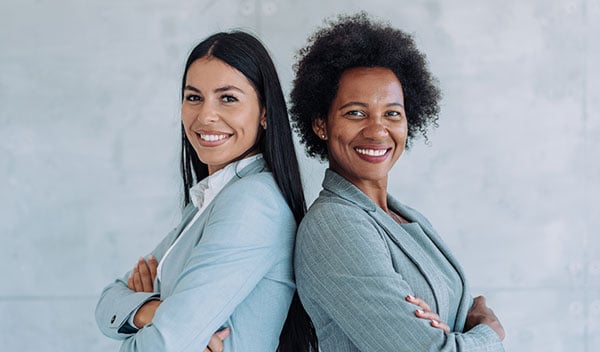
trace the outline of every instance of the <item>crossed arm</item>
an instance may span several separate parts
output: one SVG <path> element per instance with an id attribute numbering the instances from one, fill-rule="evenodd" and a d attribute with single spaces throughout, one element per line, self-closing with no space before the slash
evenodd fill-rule
<path id="1" fill-rule="evenodd" d="M 153 256 L 149 256 L 148 259 L 140 258 L 134 267 L 131 275 L 128 280 L 128 288 L 133 291 L 138 292 L 154 292 L 153 284 L 155 280 L 157 272 L 158 262 Z M 136 327 L 141 328 L 152 322 L 155 312 L 162 302 L 159 300 L 150 300 L 143 304 L 137 311 L 132 321 Z M 229 336 L 230 330 L 227 328 L 216 332 L 212 335 L 207 347 L 204 350 L 204 352 L 222 352 L 224 348 L 223 344 L 223 340 Z"/>
<path id="2" fill-rule="evenodd" d="M 121 351 L 163 350 L 168 351 L 196 351 L 210 345 L 216 330 L 223 326 L 246 298 L 255 292 L 257 286 L 280 260 L 283 264 L 291 254 L 295 224 L 292 214 L 281 197 L 275 185 L 255 182 L 248 177 L 252 187 L 240 180 L 224 189 L 211 206 L 210 216 L 202 225 L 201 240 L 194 242 L 196 237 L 188 236 L 178 243 L 186 254 L 176 258 L 183 263 L 183 268 L 165 279 L 161 291 L 168 287 L 170 291 L 162 296 L 152 290 L 153 265 L 146 262 L 133 268 L 133 276 L 129 274 L 111 284 L 103 291 L 96 310 L 96 319 L 102 332 L 109 337 L 123 340 Z M 234 346 L 249 351 L 260 350 L 258 345 L 276 343 L 278 319 L 274 324 L 238 324 L 235 338 L 229 337 L 225 342 L 225 346 Z M 270 314 L 283 322 L 287 309 L 287 294 L 294 291 L 287 285 L 279 284 L 273 287 L 282 295 L 273 298 L 277 301 L 269 309 Z M 157 258 L 161 258 L 179 233 L 175 230 L 174 235 L 168 235 L 152 254 Z M 264 336 L 254 338 L 262 325 L 269 329 Z M 136 314 L 132 324 L 126 324 L 132 313 Z M 127 328 L 134 324 L 142 329 Z M 247 312 L 246 306 L 242 306 L 240 312 Z M 223 331 L 218 337 L 223 338 L 227 331 Z M 146 282 L 142 279 L 143 273 L 148 278 Z M 269 201 L 261 201 L 266 197 Z"/>
<path id="3" fill-rule="evenodd" d="M 487 307 L 483 297 L 474 298 L 463 331 L 452 331 L 424 301 L 414 297 L 406 298 L 415 294 L 414 290 L 402 275 L 395 270 L 389 258 L 389 253 L 385 244 L 377 234 L 379 230 L 375 225 L 352 207 L 339 204 L 327 204 L 327 208 L 315 209 L 310 219 L 305 218 L 299 230 L 296 251 L 296 271 L 300 296 L 309 305 L 314 305 L 313 314 L 331 319 L 358 350 L 365 351 L 382 350 L 481 351 L 504 351 L 500 341 L 504 338 L 504 330 L 492 310 Z"/>

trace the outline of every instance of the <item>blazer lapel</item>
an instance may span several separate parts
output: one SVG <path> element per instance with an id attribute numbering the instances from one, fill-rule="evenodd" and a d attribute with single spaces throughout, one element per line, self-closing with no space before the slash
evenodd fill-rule
<path id="1" fill-rule="evenodd" d="M 466 317 L 471 306 L 471 299 L 465 275 L 461 266 L 458 261 L 435 230 L 433 228 L 429 221 L 416 211 L 403 205 L 392 198 L 393 205 L 399 211 L 401 215 L 407 219 L 418 223 L 426 234 L 453 267 L 458 274 L 462 282 L 463 287 L 461 299 L 458 310 L 456 319 L 455 330 L 459 331 L 463 330 Z M 442 296 L 447 299 L 446 295 Z"/>
<path id="2" fill-rule="evenodd" d="M 165 260 L 162 269 L 161 296 L 164 297 L 171 295 L 178 277 L 190 254 L 193 249 L 202 238 L 203 229 L 208 219 L 208 214 L 210 214 L 214 205 L 214 199 L 188 230 L 188 234 L 180 240 Z M 265 161 L 260 158 L 253 162 L 237 172 L 235 176 L 223 187 L 223 189 L 242 178 L 246 176 L 258 173 L 266 169 Z M 175 230 L 177 234 L 170 243 L 171 246 L 178 236 L 180 236 L 185 228 L 197 213 L 198 209 L 191 203 L 184 209 L 182 221 Z M 218 194 L 215 199 L 219 197 Z"/>

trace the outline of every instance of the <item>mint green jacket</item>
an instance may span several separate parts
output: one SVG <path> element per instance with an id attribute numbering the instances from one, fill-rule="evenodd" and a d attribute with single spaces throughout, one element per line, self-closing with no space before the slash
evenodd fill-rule
<path id="1" fill-rule="evenodd" d="M 486 325 L 478 325 L 468 331 L 464 331 L 465 320 L 473 301 L 462 268 L 427 220 L 418 212 L 401 204 L 388 194 L 388 206 L 408 220 L 419 224 L 429 239 L 415 239 L 356 187 L 335 172 L 327 170 L 320 195 L 308 212 L 298 229 L 295 254 L 295 272 L 299 295 L 315 326 L 322 352 L 345 351 L 381 352 L 460 351 L 503 351 L 502 343 L 496 333 Z M 431 326 L 429 321 L 415 317 L 416 306 L 405 301 L 406 295 L 414 295 L 425 300 L 444 322 L 448 322 L 452 331 L 448 334 Z M 440 272 L 440 265 L 451 265 L 460 278 L 461 287 L 450 287 Z M 432 250 L 439 250 L 446 259 L 441 263 L 430 254 Z M 450 316 L 450 306 L 459 307 L 455 316 Z M 432 248 L 423 248 L 423 243 L 429 243 Z M 458 297 L 452 302 L 450 297 Z"/>
<path id="2" fill-rule="evenodd" d="M 296 225 L 293 215 L 274 180 L 271 173 L 267 171 L 263 160 L 259 159 L 241 170 L 219 193 L 166 258 L 163 264 L 161 282 L 155 281 L 155 293 L 136 293 L 127 288 L 128 273 L 113 282 L 104 289 L 96 308 L 96 321 L 102 332 L 112 338 L 123 340 L 121 352 L 196 352 L 204 350 L 212 334 L 223 327 L 231 328 L 230 336 L 224 340 L 225 351 L 263 352 L 276 350 L 281 332 L 295 288 L 293 277 L 292 259 Z M 163 301 L 156 312 L 152 323 L 139 330 L 127 329 L 129 315 L 146 301 L 157 297 Z M 151 253 L 159 261 L 198 210 L 192 204 L 185 209 L 182 221 Z"/>

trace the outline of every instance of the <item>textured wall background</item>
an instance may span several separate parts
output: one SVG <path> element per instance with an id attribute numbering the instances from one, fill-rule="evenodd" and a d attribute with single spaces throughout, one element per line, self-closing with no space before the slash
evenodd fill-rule
<path id="1" fill-rule="evenodd" d="M 485 293 L 507 330 L 507 351 L 597 351 L 600 345 L 600 239 L 596 234 L 600 224 L 600 161 L 600 66 L 600 0 L 408 1 L 235 0 L 166 2 L 155 0 L 108 1 L 42 0 L 3 0 L 0 7 L 0 256 L 4 261 L 0 268 L 0 345 L 3 351 L 116 351 L 119 344 L 99 334 L 92 313 L 102 287 L 133 265 L 137 257 L 148 252 L 179 219 L 178 155 L 179 81 L 186 55 L 196 42 L 215 31 L 241 27 L 257 33 L 272 51 L 285 89 L 289 91 L 294 53 L 325 16 L 364 9 L 414 34 L 420 47 L 428 54 L 432 69 L 440 80 L 445 96 L 439 129 L 432 133 L 429 147 L 419 140 L 395 168 L 390 187 L 395 196 L 426 214 L 462 261 L 475 292 Z M 323 167 L 301 155 L 307 191 L 311 201 L 319 190 Z"/>

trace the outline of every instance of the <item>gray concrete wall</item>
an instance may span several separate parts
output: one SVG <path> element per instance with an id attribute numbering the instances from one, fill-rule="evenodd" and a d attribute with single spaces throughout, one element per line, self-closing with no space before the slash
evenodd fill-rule
<path id="1" fill-rule="evenodd" d="M 116 351 L 119 344 L 102 336 L 95 326 L 93 310 L 102 286 L 134 265 L 178 221 L 180 196 L 178 179 L 179 81 L 186 55 L 195 43 L 214 31 L 241 27 L 259 35 L 271 50 L 287 93 L 291 84 L 294 53 L 325 16 L 364 9 L 414 34 L 443 87 L 444 99 L 439 129 L 430 134 L 431 145 L 418 141 L 394 168 L 389 189 L 399 198 L 427 215 L 462 262 L 475 292 L 485 294 L 507 329 L 507 351 L 597 351 L 600 345 L 600 205 L 600 137 L 600 4 L 599 0 L 407 1 L 238 0 L 169 2 L 154 0 L 107 1 L 43 0 L 3 0 L 0 7 L 0 256 L 4 261 L 0 268 L 0 349 L 4 351 Z M 313 200 L 319 190 L 323 167 L 300 154 L 308 197 Z"/>

